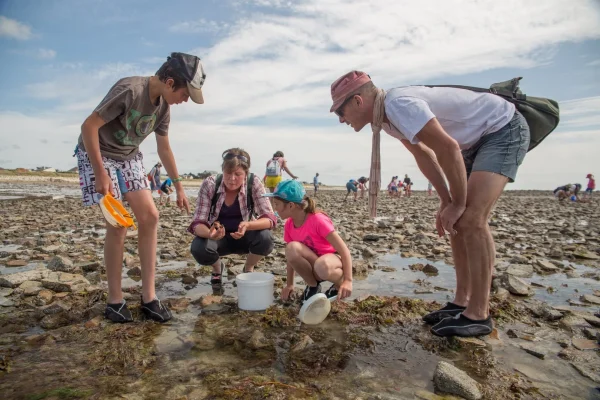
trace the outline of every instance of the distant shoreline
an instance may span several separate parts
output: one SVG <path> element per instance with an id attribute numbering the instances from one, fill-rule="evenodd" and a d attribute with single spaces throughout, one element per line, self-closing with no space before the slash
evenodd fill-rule
<path id="1" fill-rule="evenodd" d="M 79 184 L 79 177 L 77 173 L 58 172 L 54 173 L 40 172 L 18 172 L 10 170 L 0 170 L 0 182 L 9 183 L 32 184 L 39 183 L 70 186 Z M 515 190 L 505 189 L 505 193 L 528 195 L 547 194 L 551 194 L 551 190 Z M 199 187 L 204 179 L 184 179 L 181 183 L 186 187 Z M 346 191 L 345 186 L 327 186 L 323 185 L 318 188 L 322 191 Z M 313 186 L 310 184 L 304 184 L 309 194 L 312 193 Z M 426 190 L 413 190 L 413 192 L 426 192 Z M 380 192 L 385 192 L 385 188 L 383 184 Z"/>

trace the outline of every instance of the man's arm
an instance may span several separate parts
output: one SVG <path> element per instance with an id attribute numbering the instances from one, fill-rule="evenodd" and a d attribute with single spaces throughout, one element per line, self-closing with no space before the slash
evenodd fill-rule
<path id="1" fill-rule="evenodd" d="M 458 143 L 446 133 L 436 118 L 431 118 L 425 125 L 416 135 L 417 138 L 434 152 L 443 172 L 447 178 L 449 182 L 451 197 L 451 203 L 442 213 L 442 223 L 445 229 L 450 232 L 454 232 L 454 225 L 458 220 L 466 208 L 467 188 L 467 176 L 463 158 Z"/>
<path id="2" fill-rule="evenodd" d="M 407 140 L 401 140 L 402 144 L 413 154 L 419 168 L 424 175 L 432 184 L 438 193 L 443 204 L 447 204 L 451 202 L 451 197 L 441 168 L 433 151 L 422 143 L 412 144 Z"/>

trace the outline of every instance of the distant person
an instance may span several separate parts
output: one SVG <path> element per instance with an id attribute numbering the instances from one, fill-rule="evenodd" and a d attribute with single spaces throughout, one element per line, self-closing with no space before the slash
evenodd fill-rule
<path id="1" fill-rule="evenodd" d="M 251 273 L 259 261 L 271 253 L 274 247 L 274 243 L 271 231 L 276 225 L 277 220 L 269 201 L 263 196 L 265 189 L 259 177 L 250 173 L 251 160 L 247 152 L 239 148 L 233 148 L 222 152 L 222 174 L 205 179 L 200 187 L 197 199 L 197 207 L 188 231 L 194 235 L 190 251 L 197 262 L 203 266 L 212 265 L 211 283 L 213 290 L 219 292 L 222 288 L 222 280 L 226 270 L 221 257 L 231 254 L 247 255 L 243 271 Z"/>
<path id="2" fill-rule="evenodd" d="M 281 217 L 286 220 L 284 231 L 285 251 L 287 263 L 287 283 L 282 292 L 281 299 L 286 301 L 294 290 L 294 276 L 297 272 L 307 284 L 302 296 L 302 303 L 321 291 L 321 282 L 327 281 L 332 282 L 331 287 L 325 291 L 326 298 L 332 298 L 338 295 L 338 299 L 344 299 L 352 294 L 352 259 L 349 249 L 337 232 L 329 216 L 316 208 L 314 200 L 307 197 L 302 184 L 293 180 L 287 180 L 280 183 L 274 193 L 265 195 L 273 198 L 275 209 Z"/>
<path id="3" fill-rule="evenodd" d="M 298 179 L 288 168 L 283 152 L 279 151 L 274 153 L 272 158 L 267 162 L 265 176 L 266 176 L 265 183 L 266 188 L 272 193 L 282 179 L 282 174 L 284 170 L 294 179 Z"/>
<path id="4" fill-rule="evenodd" d="M 428 196 L 432 196 L 433 186 L 431 182 L 429 180 L 428 182 L 427 190 L 428 192 Z"/>
<path id="5" fill-rule="evenodd" d="M 148 175 L 148 178 L 150 182 L 151 188 L 152 191 L 156 191 L 160 194 L 161 181 L 160 180 L 162 164 L 161 162 L 157 162 L 153 167 Z"/>
<path id="6" fill-rule="evenodd" d="M 353 192 L 354 201 L 358 200 L 357 199 L 358 189 L 357 190 L 358 185 L 358 181 L 354 179 L 350 179 L 346 184 L 347 193 L 343 201 L 347 201 L 347 199 L 350 193 Z"/>
<path id="7" fill-rule="evenodd" d="M 160 189 L 160 195 L 159 204 L 163 205 L 163 198 L 167 197 L 166 198 L 166 202 L 165 203 L 166 205 L 170 205 L 170 196 L 173 191 L 172 185 L 172 181 L 169 177 L 161 184 Z"/>
<path id="8" fill-rule="evenodd" d="M 553 192 L 554 196 L 560 201 L 564 201 L 567 197 L 568 198 L 573 186 L 572 184 L 567 184 L 556 188 Z"/>
<path id="9" fill-rule="evenodd" d="M 360 197 L 362 200 L 365 196 L 365 193 L 368 189 L 367 184 L 369 180 L 370 179 L 363 176 L 358 179 L 358 188 L 360 191 Z"/>
<path id="10" fill-rule="evenodd" d="M 155 290 L 155 276 L 159 214 L 149 188 L 148 178 L 143 165 L 143 156 L 139 146 L 151 133 L 155 133 L 158 152 L 177 193 L 177 206 L 189 212 L 189 204 L 183 188 L 169 140 L 170 106 L 187 102 L 190 97 L 196 104 L 203 104 L 202 86 L 206 77 L 200 59 L 195 56 L 182 53 L 172 53 L 154 75 L 120 78 L 83 124 L 77 147 L 77 156 L 84 207 L 98 204 L 101 198 L 110 193 L 117 199 L 123 198 L 131 207 L 138 223 L 138 250 L 141 266 L 142 283 L 141 310 L 145 317 L 160 322 L 166 322 L 172 318 L 171 310 L 157 298 Z M 133 319 L 124 299 L 121 287 L 124 246 L 127 230 L 123 227 L 115 227 L 107 222 L 104 244 L 104 258 L 108 287 L 107 304 L 104 316 L 114 322 L 129 322 Z M 151 177 L 160 176 L 159 169 L 162 163 L 158 162 Z"/>
<path id="11" fill-rule="evenodd" d="M 319 173 L 316 173 L 315 177 L 313 178 L 314 192 L 314 196 L 316 196 L 318 191 L 319 185 L 318 176 L 319 178 Z"/>
<path id="12" fill-rule="evenodd" d="M 398 189 L 397 176 L 393 176 L 390 182 L 387 187 L 389 196 L 392 197 L 397 197 L 398 195 Z"/>
<path id="13" fill-rule="evenodd" d="M 593 175 L 591 174 L 587 174 L 586 179 L 588 179 L 587 187 L 585 192 L 584 194 L 584 198 L 590 197 L 591 199 L 594 189 L 595 191 L 595 180 Z"/>
<path id="14" fill-rule="evenodd" d="M 410 178 L 409 178 L 407 174 L 405 174 L 404 182 L 405 188 L 405 192 L 407 197 L 410 197 L 411 195 L 412 182 Z"/>
<path id="15" fill-rule="evenodd" d="M 579 201 L 580 199 L 579 194 L 581 191 L 582 185 L 578 183 L 577 183 L 572 186 L 570 194 L 571 196 L 571 200 L 574 201 Z"/>

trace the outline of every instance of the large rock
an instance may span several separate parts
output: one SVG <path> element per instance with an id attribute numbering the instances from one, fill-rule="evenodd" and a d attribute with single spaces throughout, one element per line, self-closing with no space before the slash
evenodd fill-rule
<path id="1" fill-rule="evenodd" d="M 19 289 L 23 291 L 22 292 L 24 296 L 31 296 L 36 295 L 42 290 L 42 286 L 41 282 L 37 281 L 24 281 L 19 287 Z"/>
<path id="2" fill-rule="evenodd" d="M 600 256 L 591 252 L 589 252 L 586 248 L 582 246 L 578 246 L 574 252 L 573 253 L 574 256 L 578 258 L 586 259 L 591 260 L 596 260 L 600 259 Z"/>
<path id="3" fill-rule="evenodd" d="M 50 314 L 45 316 L 40 322 L 40 326 L 45 329 L 55 329 L 64 326 L 68 325 L 70 322 L 68 314 L 64 313 L 59 313 L 55 314 Z"/>
<path id="4" fill-rule="evenodd" d="M 26 281 L 38 281 L 44 278 L 48 275 L 50 271 L 44 268 L 45 269 L 39 269 L 16 273 L 12 274 L 0 275 L 0 286 L 3 287 L 15 288 L 19 286 Z"/>
<path id="5" fill-rule="evenodd" d="M 586 295 L 582 295 L 580 299 L 584 302 L 597 305 L 600 305 L 600 297 L 588 294 L 584 294 Z"/>
<path id="6" fill-rule="evenodd" d="M 540 347 L 529 344 L 521 344 L 520 346 L 523 350 L 532 355 L 538 358 L 543 360 L 546 356 L 546 352 L 542 349 Z"/>
<path id="7" fill-rule="evenodd" d="M 89 281 L 82 276 L 63 272 L 50 272 L 46 278 L 42 279 L 42 286 L 55 292 L 75 292 L 84 289 L 90 285 Z"/>
<path id="8" fill-rule="evenodd" d="M 10 267 L 19 267 L 26 266 L 28 263 L 28 261 L 21 259 L 13 259 L 15 260 L 11 260 L 4 262 L 5 266 Z"/>
<path id="9" fill-rule="evenodd" d="M 528 283 L 517 277 L 509 274 L 505 275 L 505 282 L 507 290 L 512 294 L 517 295 L 526 296 L 530 294 L 530 286 Z"/>
<path id="10" fill-rule="evenodd" d="M 432 275 L 437 275 L 438 273 L 438 268 L 430 264 L 427 264 L 422 270 L 425 274 Z"/>
<path id="11" fill-rule="evenodd" d="M 127 271 L 127 275 L 131 277 L 141 277 L 142 272 L 140 267 L 138 266 L 136 266 L 131 268 Z"/>
<path id="12" fill-rule="evenodd" d="M 57 314 L 68 311 L 71 309 L 71 305 L 62 301 L 58 300 L 47 306 L 41 308 L 44 313 L 44 314 L 48 315 Z"/>
<path id="13" fill-rule="evenodd" d="M 463 371 L 444 361 L 440 361 L 437 365 L 433 378 L 436 389 L 441 392 L 458 395 L 468 400 L 478 400 L 482 398 L 482 395 L 476 381 L 471 378 Z"/>
<path id="14" fill-rule="evenodd" d="M 57 271 L 70 273 L 81 272 L 81 269 L 77 266 L 74 265 L 72 261 L 68 258 L 63 256 L 58 255 L 53 257 L 49 263 L 48 262 L 47 268 L 52 271 Z"/>
<path id="15" fill-rule="evenodd" d="M 507 268 L 506 273 L 514 276 L 523 278 L 524 277 L 531 277 L 533 274 L 533 266 L 526 264 L 512 264 Z"/>
<path id="16" fill-rule="evenodd" d="M 537 259 L 535 264 L 545 272 L 550 273 L 554 273 L 560 271 L 560 268 L 556 266 L 549 261 L 541 259 Z"/>

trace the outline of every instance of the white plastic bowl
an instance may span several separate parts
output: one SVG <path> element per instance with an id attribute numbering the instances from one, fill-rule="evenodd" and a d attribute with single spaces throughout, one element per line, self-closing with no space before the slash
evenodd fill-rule
<path id="1" fill-rule="evenodd" d="M 236 279 L 238 295 L 238 307 L 242 310 L 253 311 L 266 310 L 274 301 L 273 293 L 274 287 L 274 277 L 271 273 L 257 272 L 245 273 L 237 275 Z"/>

